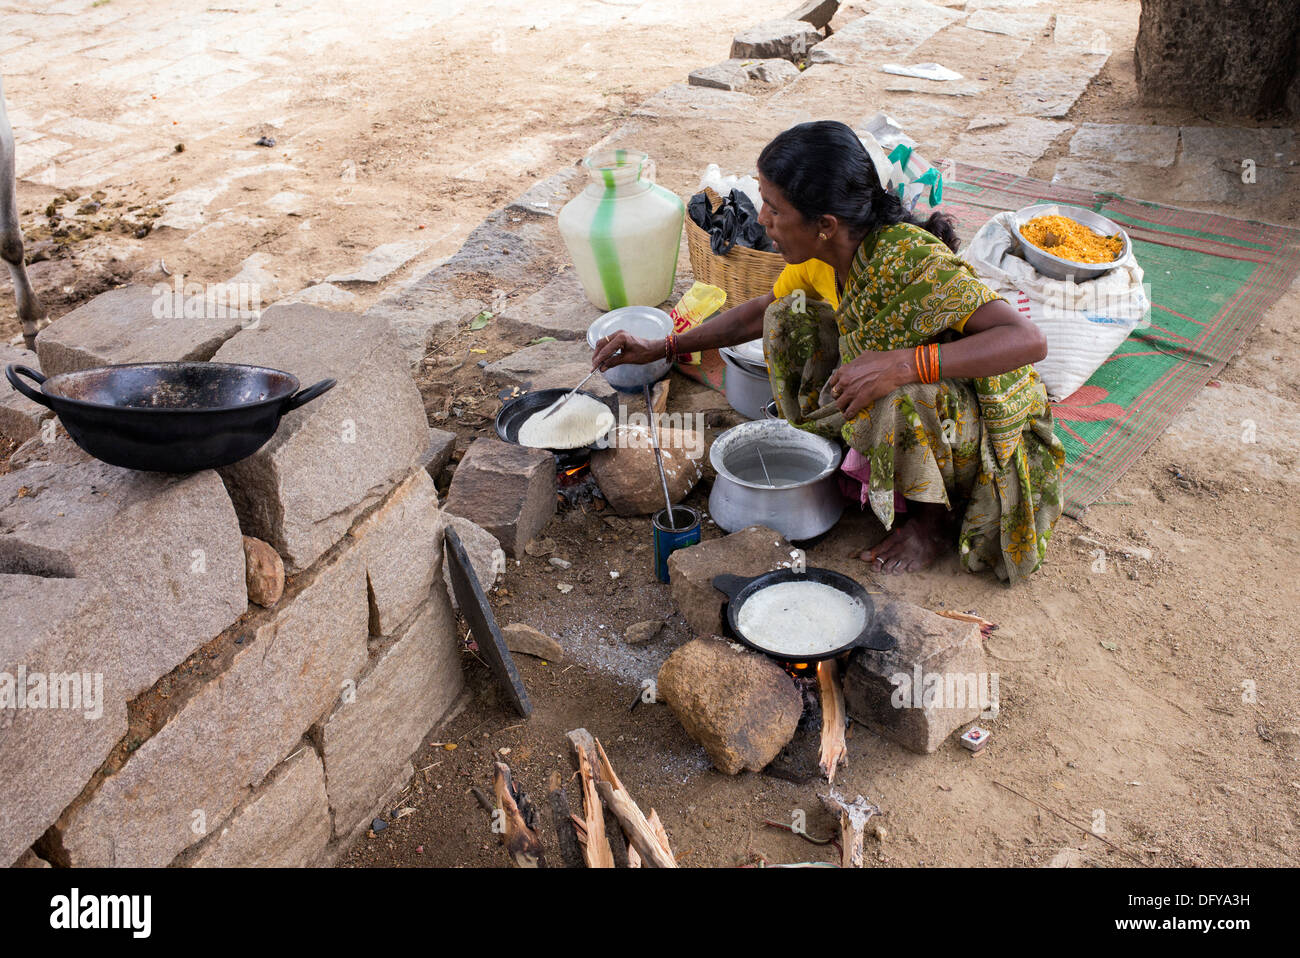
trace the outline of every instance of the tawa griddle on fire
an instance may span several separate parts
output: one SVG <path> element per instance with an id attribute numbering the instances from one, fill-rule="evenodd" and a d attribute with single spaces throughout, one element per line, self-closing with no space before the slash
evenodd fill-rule
<path id="1" fill-rule="evenodd" d="M 784 568 L 752 577 L 726 574 L 715 576 L 712 585 L 728 597 L 725 614 L 729 635 L 754 650 L 782 662 L 813 662 L 836 657 L 845 652 L 858 647 L 881 651 L 893 649 L 897 643 L 892 636 L 877 628 L 874 605 L 869 594 L 861 584 L 842 574 L 825 568 L 808 568 L 802 571 Z M 739 613 L 745 602 L 765 588 L 787 582 L 812 582 L 828 586 L 842 592 L 861 603 L 867 613 L 862 631 L 851 640 L 836 648 L 815 654 L 795 653 L 765 647 L 744 634 L 739 627 Z"/>

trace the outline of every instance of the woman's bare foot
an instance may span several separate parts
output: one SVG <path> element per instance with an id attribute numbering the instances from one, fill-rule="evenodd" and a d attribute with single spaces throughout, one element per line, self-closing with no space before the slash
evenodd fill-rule
<path id="1" fill-rule="evenodd" d="M 859 558 L 871 564 L 874 570 L 894 574 L 919 571 L 929 567 L 942 555 L 953 547 L 952 526 L 952 514 L 940 504 L 908 504 L 916 511 L 903 523 L 898 525 L 875 547 L 860 554 Z"/>

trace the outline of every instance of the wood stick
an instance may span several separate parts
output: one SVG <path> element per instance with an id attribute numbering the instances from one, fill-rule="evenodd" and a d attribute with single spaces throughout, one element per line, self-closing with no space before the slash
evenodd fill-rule
<path id="1" fill-rule="evenodd" d="M 629 839 L 629 844 L 637 850 L 645 864 L 658 868 L 676 868 L 676 861 L 660 845 L 657 836 L 635 803 L 625 791 L 617 791 L 606 781 L 599 781 L 597 785 L 598 790 L 621 824 Z"/>
<path id="2" fill-rule="evenodd" d="M 579 868 L 586 866 L 582 850 L 579 843 L 562 777 L 558 771 L 553 771 L 549 778 L 549 795 L 552 811 L 552 818 L 556 833 L 562 859 L 566 867 Z"/>
<path id="3" fill-rule="evenodd" d="M 604 811 L 586 744 L 591 738 L 584 728 L 568 732 L 571 749 L 571 758 L 578 770 L 583 801 L 582 829 L 585 835 L 583 850 L 587 868 L 615 868 L 614 858 L 605 828 Z"/>
<path id="4" fill-rule="evenodd" d="M 847 747 L 845 737 L 846 715 L 838 664 L 832 658 L 818 662 L 817 671 L 822 709 L 821 746 L 819 764 L 828 781 L 832 783 L 840 765 L 847 764 Z"/>
<path id="5" fill-rule="evenodd" d="M 661 823 L 657 832 L 640 810 L 613 769 L 600 743 L 597 739 L 595 745 L 603 779 L 597 783 L 599 792 L 622 826 L 631 847 L 637 851 L 643 863 L 660 868 L 673 868 L 677 867 Z"/>
<path id="6" fill-rule="evenodd" d="M 647 821 L 654 832 L 661 846 L 667 854 L 672 855 L 671 849 L 665 829 L 658 815 L 656 810 L 652 808 L 647 817 Z"/>
<path id="7" fill-rule="evenodd" d="M 504 763 L 497 761 L 494 765 L 493 789 L 497 804 L 504 817 L 504 830 L 501 834 L 503 843 L 516 866 L 523 868 L 546 867 L 542 846 L 536 833 L 527 821 L 520 804 L 528 805 L 522 791 L 513 783 L 509 767 Z"/>
<path id="8" fill-rule="evenodd" d="M 1090 829 L 1073 821 L 1057 812 L 1046 805 L 996 780 L 992 780 L 994 784 L 1042 809 L 1062 821 L 1101 841 L 1115 850 L 1123 854 L 1144 867 L 1148 867 L 1150 864 L 1105 837 L 1094 832 Z"/>
<path id="9" fill-rule="evenodd" d="M 864 840 L 866 824 L 872 816 L 879 813 L 878 807 L 869 803 L 862 795 L 858 795 L 850 804 L 836 789 L 832 788 L 828 794 L 819 796 L 823 804 L 831 813 L 839 816 L 841 831 L 841 867 L 862 868 L 864 863 Z"/>

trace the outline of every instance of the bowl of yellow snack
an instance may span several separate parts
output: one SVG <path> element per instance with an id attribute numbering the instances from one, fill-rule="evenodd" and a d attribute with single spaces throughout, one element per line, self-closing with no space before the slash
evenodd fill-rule
<path id="1" fill-rule="evenodd" d="M 1073 278 L 1075 282 L 1090 280 L 1105 274 L 1129 255 L 1131 247 L 1127 233 L 1111 220 L 1092 211 L 1079 207 L 1054 204 L 1036 204 L 1020 210 L 1015 214 L 1015 224 L 1025 259 L 1042 274 L 1059 279 Z"/>

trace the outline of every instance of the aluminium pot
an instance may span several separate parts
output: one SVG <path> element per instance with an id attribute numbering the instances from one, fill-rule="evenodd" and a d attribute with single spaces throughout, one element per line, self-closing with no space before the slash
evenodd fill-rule
<path id="1" fill-rule="evenodd" d="M 724 347 L 719 351 L 726 365 L 724 387 L 726 399 L 733 409 L 752 420 L 765 419 L 765 407 L 774 399 L 766 367 L 757 367 L 739 358 L 728 348 Z"/>
<path id="2" fill-rule="evenodd" d="M 779 532 L 789 541 L 806 541 L 824 534 L 839 520 L 845 506 L 836 475 L 844 454 L 837 443 L 798 429 L 781 419 L 761 419 L 737 425 L 721 434 L 710 448 L 710 461 L 717 474 L 709 498 L 709 513 L 714 522 L 727 533 L 758 524 Z"/>

